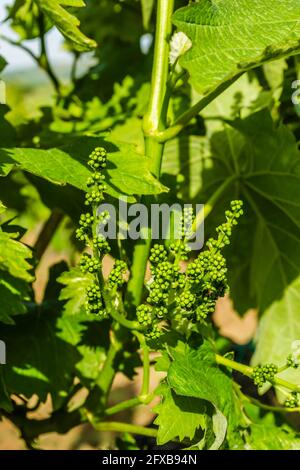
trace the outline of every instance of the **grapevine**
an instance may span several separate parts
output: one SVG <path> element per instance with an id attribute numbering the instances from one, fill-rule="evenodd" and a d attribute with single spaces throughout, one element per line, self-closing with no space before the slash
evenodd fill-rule
<path id="1" fill-rule="evenodd" d="M 300 450 L 300 302 L 299 79 L 300 0 L 197 0 L 7 0 L 0 8 L 3 28 L 0 37 L 0 119 L 1 135 L 0 166 L 0 451 L 4 447 L 33 450 L 58 448 L 144 451 L 149 455 L 171 450 L 167 463 L 184 463 L 202 450 Z M 129 458 L 108 461 L 104 452 L 101 463 L 133 463 Z M 62 47 L 55 50 L 57 34 Z"/>

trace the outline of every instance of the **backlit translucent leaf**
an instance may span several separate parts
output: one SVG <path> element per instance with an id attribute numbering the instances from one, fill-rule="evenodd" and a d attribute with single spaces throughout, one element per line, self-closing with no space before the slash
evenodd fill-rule
<path id="1" fill-rule="evenodd" d="M 158 415 L 155 422 L 159 427 L 157 440 L 159 445 L 162 445 L 178 437 L 181 442 L 185 438 L 193 439 L 196 431 L 200 428 L 204 429 L 206 426 L 206 409 L 205 402 L 198 399 L 183 396 L 179 396 L 166 385 L 161 385 L 160 392 L 162 396 L 162 402 L 153 409 Z"/>
<path id="2" fill-rule="evenodd" d="M 31 173 L 61 185 L 69 184 L 83 190 L 87 190 L 86 183 L 87 179 L 90 175 L 90 171 L 87 165 L 89 155 L 95 147 L 102 146 L 108 151 L 108 162 L 106 170 L 102 173 L 106 175 L 107 192 L 116 197 L 120 192 L 127 195 L 140 194 L 157 194 L 167 189 L 153 177 L 149 170 L 149 162 L 146 157 L 136 153 L 133 146 L 127 144 L 112 142 L 108 139 L 89 137 L 76 138 L 71 143 L 63 147 L 46 150 L 26 148 L 9 148 L 0 150 L 0 162 L 3 161 L 7 164 L 15 165 Z"/>
<path id="3" fill-rule="evenodd" d="M 179 395 L 196 398 L 207 401 L 215 407 L 217 414 L 222 415 L 222 420 L 218 419 L 214 426 L 214 431 L 216 435 L 218 446 L 222 444 L 225 434 L 223 421 L 226 420 L 230 430 L 234 430 L 238 422 L 238 416 L 236 408 L 235 398 L 231 378 L 224 373 L 217 365 L 215 361 L 215 354 L 208 342 L 204 342 L 198 349 L 192 349 L 186 345 L 185 351 L 173 351 L 173 359 L 168 372 L 168 382 L 171 388 Z M 223 437 L 218 439 L 221 435 Z"/>
<path id="4" fill-rule="evenodd" d="M 202 0 L 176 11 L 173 18 L 174 24 L 191 39 L 193 46 L 180 60 L 181 65 L 190 73 L 192 84 L 199 92 L 204 94 L 215 88 L 222 83 L 249 69 L 268 61 L 298 52 L 300 48 L 300 0 L 244 0 Z"/>
<path id="5" fill-rule="evenodd" d="M 55 25 L 76 50 L 81 51 L 87 51 L 96 47 L 96 42 L 84 35 L 78 28 L 80 23 L 78 19 L 73 14 L 69 13 L 65 7 L 75 7 L 77 8 L 86 6 L 83 0 L 34 0 L 36 3 Z"/>
<path id="6" fill-rule="evenodd" d="M 32 257 L 32 253 L 30 249 L 19 241 L 13 239 L 12 234 L 3 232 L 0 227 L 0 296 L 1 300 L 0 313 L 0 321 L 9 324 L 14 322 L 12 317 L 26 312 L 26 306 L 24 302 L 30 300 L 30 288 L 28 283 L 33 282 L 33 277 L 30 272 L 31 266 L 28 261 Z"/>

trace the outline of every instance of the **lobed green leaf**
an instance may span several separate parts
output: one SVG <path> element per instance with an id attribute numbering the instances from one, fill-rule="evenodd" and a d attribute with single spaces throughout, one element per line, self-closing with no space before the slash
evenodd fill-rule
<path id="1" fill-rule="evenodd" d="M 300 49 L 300 26 L 299 22 L 300 10 L 300 0 L 254 0 L 250 2 L 246 0 L 201 0 L 175 12 L 173 20 L 178 29 L 186 34 L 192 42 L 192 48 L 184 54 L 180 60 L 181 65 L 189 72 L 192 84 L 201 94 L 205 94 L 228 80 L 232 79 L 240 74 L 265 62 L 298 53 Z"/>

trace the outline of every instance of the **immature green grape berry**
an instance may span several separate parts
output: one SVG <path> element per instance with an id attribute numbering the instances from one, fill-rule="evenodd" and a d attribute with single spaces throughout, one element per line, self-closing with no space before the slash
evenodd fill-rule
<path id="1" fill-rule="evenodd" d="M 155 273 L 155 280 L 159 279 L 162 280 L 170 285 L 170 284 L 178 274 L 178 269 L 171 263 L 167 261 L 162 261 L 157 267 Z"/>
<path id="2" fill-rule="evenodd" d="M 254 382 L 254 384 L 260 387 L 266 382 L 268 381 L 272 381 L 277 373 L 278 373 L 278 368 L 275 364 L 269 363 L 271 364 L 260 365 L 256 366 L 253 371 L 252 376 L 252 378 Z"/>
<path id="3" fill-rule="evenodd" d="M 103 256 L 108 253 L 109 253 L 111 249 L 109 244 L 106 239 L 102 236 L 98 235 L 98 236 L 93 237 L 93 244 L 94 248 L 96 248 L 101 256 Z"/>
<path id="4" fill-rule="evenodd" d="M 257 365 L 259 366 L 254 367 L 252 374 L 252 379 L 255 385 L 260 388 L 261 387 L 263 386 L 266 381 L 265 376 L 263 371 L 263 367 L 261 365 Z"/>
<path id="5" fill-rule="evenodd" d="M 93 284 L 87 287 L 86 294 L 88 298 L 90 301 L 97 300 L 101 299 L 101 291 L 99 285 L 95 283 L 93 283 Z"/>
<path id="6" fill-rule="evenodd" d="M 157 244 L 155 244 L 151 249 L 150 253 L 149 260 L 151 263 L 151 264 L 156 265 L 163 261 L 165 261 L 167 258 L 167 252 L 163 245 Z"/>
<path id="7" fill-rule="evenodd" d="M 290 396 L 285 400 L 284 405 L 285 407 L 290 408 L 297 408 L 299 405 L 299 401 L 297 392 L 292 392 Z"/>
<path id="8" fill-rule="evenodd" d="M 183 273 L 178 273 L 177 277 L 172 281 L 171 287 L 175 289 L 178 288 L 178 289 L 182 289 L 185 287 L 187 280 L 186 275 Z"/>
<path id="9" fill-rule="evenodd" d="M 216 300 L 212 299 L 208 297 L 204 297 L 200 305 L 197 307 L 196 312 L 196 317 L 197 321 L 206 320 L 206 318 L 210 315 L 214 313 L 216 305 Z"/>
<path id="10" fill-rule="evenodd" d="M 265 379 L 269 381 L 273 380 L 275 375 L 278 373 L 278 366 L 277 366 L 274 364 L 270 363 L 263 366 L 263 371 Z"/>
<path id="11" fill-rule="evenodd" d="M 299 366 L 300 365 L 299 362 L 296 357 L 293 356 L 295 355 L 289 354 L 289 356 L 287 358 L 287 366 L 291 368 L 297 369 Z"/>
<path id="12" fill-rule="evenodd" d="M 157 265 L 154 274 L 154 282 L 150 286 L 150 292 L 149 296 L 147 300 L 150 304 L 158 306 L 164 305 L 168 301 L 169 293 L 170 288 L 172 283 L 177 280 L 178 274 L 178 269 L 171 263 L 167 261 L 164 261 Z"/>
<path id="13" fill-rule="evenodd" d="M 124 276 L 126 272 L 127 268 L 127 266 L 125 262 L 121 260 L 116 260 L 114 266 L 109 275 L 108 282 L 109 286 L 112 287 L 119 287 L 123 285 L 125 281 Z"/>
<path id="14" fill-rule="evenodd" d="M 86 232 L 82 227 L 80 227 L 76 229 L 75 235 L 78 240 L 83 242 L 86 241 L 87 241 L 87 237 Z"/>
<path id="15" fill-rule="evenodd" d="M 79 228 L 76 229 L 75 235 L 78 240 L 83 242 L 83 241 L 87 242 L 88 238 L 91 233 L 92 227 L 93 221 L 94 223 L 94 217 L 89 213 L 85 213 L 87 214 L 81 214 L 79 221 Z"/>
<path id="16" fill-rule="evenodd" d="M 205 251 L 201 252 L 197 258 L 191 263 L 189 265 L 187 269 L 187 275 L 189 279 L 196 282 L 200 282 L 204 276 L 205 274 L 209 269 L 211 256 L 209 251 Z"/>
<path id="17" fill-rule="evenodd" d="M 188 255 L 190 254 L 191 250 L 191 249 L 188 245 L 184 240 L 176 240 L 176 241 L 170 244 L 169 249 L 175 256 L 179 254 L 180 256 L 180 260 L 184 261 L 188 259 Z"/>
<path id="18" fill-rule="evenodd" d="M 156 340 L 160 338 L 163 333 L 162 329 L 160 328 L 158 324 L 153 324 L 152 329 L 150 330 L 145 333 L 145 337 L 150 340 Z"/>
<path id="19" fill-rule="evenodd" d="M 225 280 L 226 280 L 227 269 L 226 265 L 226 261 L 223 255 L 219 252 L 215 253 L 211 253 L 211 257 L 209 269 L 210 278 L 214 281 L 221 282 Z"/>
<path id="20" fill-rule="evenodd" d="M 223 248 L 230 243 L 230 238 L 232 233 L 232 229 L 237 223 L 238 219 L 243 213 L 242 206 L 243 208 L 243 202 L 239 200 L 231 201 L 231 210 L 225 211 L 226 221 L 216 228 L 216 233 L 217 231 L 218 236 L 217 240 L 210 238 L 207 243 L 208 248 L 211 250 L 219 250 Z"/>
<path id="21" fill-rule="evenodd" d="M 106 185 L 104 183 L 101 188 L 101 189 L 98 188 L 86 193 L 85 200 L 85 205 L 89 205 L 98 204 L 103 200 L 103 191 L 107 190 L 106 189 Z"/>
<path id="22" fill-rule="evenodd" d="M 79 224 L 82 228 L 87 229 L 91 227 L 94 221 L 94 216 L 89 213 L 84 213 L 86 214 L 81 214 L 79 221 Z"/>
<path id="23" fill-rule="evenodd" d="M 89 157 L 88 164 L 92 169 L 98 171 L 106 167 L 107 159 L 107 154 L 106 150 L 102 147 L 98 147 L 94 149 L 94 150 L 90 155 Z"/>
<path id="24" fill-rule="evenodd" d="M 193 208 L 191 207 L 185 207 L 183 211 L 183 214 L 181 220 L 181 234 L 182 238 L 187 238 L 191 236 L 192 232 L 191 228 L 194 220 Z"/>
<path id="25" fill-rule="evenodd" d="M 168 308 L 162 305 L 163 306 L 157 306 L 159 307 L 155 308 L 155 315 L 158 319 L 162 319 L 167 317 L 168 315 Z"/>
<path id="26" fill-rule="evenodd" d="M 194 306 L 196 301 L 196 296 L 192 293 L 189 291 L 185 291 L 176 299 L 177 303 L 182 309 L 189 310 L 193 309 Z"/>
<path id="27" fill-rule="evenodd" d="M 153 322 L 153 310 L 151 306 L 145 304 L 141 304 L 143 305 L 138 306 L 136 312 L 138 322 L 144 327 L 147 328 L 151 326 Z"/>
<path id="28" fill-rule="evenodd" d="M 97 273 L 101 267 L 101 263 L 95 258 L 92 257 L 86 253 L 84 253 L 81 258 L 80 263 L 80 267 L 82 271 L 82 272 L 87 273 L 92 273 L 90 274 Z"/>
<path id="29" fill-rule="evenodd" d="M 216 232 L 220 235 L 222 236 L 222 243 L 219 243 L 219 247 L 222 248 L 230 243 L 230 238 L 232 234 L 232 223 L 230 222 L 225 222 L 216 228 Z"/>
<path id="30" fill-rule="evenodd" d="M 111 216 L 110 215 L 109 211 L 102 211 L 101 213 L 97 215 L 97 222 L 101 224 L 102 225 L 106 225 L 106 224 L 110 219 Z"/>
<path id="31" fill-rule="evenodd" d="M 243 215 L 244 211 L 243 210 L 243 202 L 240 200 L 235 200 L 231 201 L 231 210 L 235 218 L 238 218 Z"/>
<path id="32" fill-rule="evenodd" d="M 87 288 L 86 293 L 87 299 L 86 303 L 86 307 L 87 313 L 94 314 L 96 314 L 102 317 L 102 318 L 106 318 L 107 316 L 104 306 L 101 293 L 100 288 L 97 283 L 93 283 L 92 285 Z"/>
<path id="33" fill-rule="evenodd" d="M 159 306 L 165 304 L 168 300 L 168 293 L 162 291 L 162 289 L 157 286 L 151 286 L 150 293 L 146 301 L 153 305 Z"/>
<path id="34" fill-rule="evenodd" d="M 96 173 L 95 173 L 90 177 L 88 178 L 87 183 L 86 183 L 89 188 L 93 186 L 97 186 L 99 190 L 100 189 L 102 185 L 104 180 L 105 180 L 105 176 L 98 172 Z"/>

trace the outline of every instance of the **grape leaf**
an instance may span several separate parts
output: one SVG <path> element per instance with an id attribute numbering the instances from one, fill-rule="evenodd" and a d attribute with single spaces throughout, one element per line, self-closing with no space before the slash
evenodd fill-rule
<path id="1" fill-rule="evenodd" d="M 105 172 L 108 194 L 118 197 L 120 192 L 127 195 L 142 194 L 156 194 L 168 190 L 152 176 L 149 170 L 149 162 L 146 157 L 136 153 L 131 145 L 112 142 L 108 139 L 89 137 L 75 138 L 71 143 L 63 147 L 45 150 L 26 148 L 9 148 L 0 150 L 0 160 L 11 164 L 11 169 L 14 164 L 22 169 L 60 185 L 69 184 L 83 190 L 87 191 L 86 182 L 90 175 L 90 171 L 87 165 L 88 156 L 95 147 L 102 146 L 108 150 L 108 163 Z"/>
<path id="2" fill-rule="evenodd" d="M 285 426 L 281 427 L 269 425 L 257 424 L 253 424 L 251 427 L 251 433 L 247 441 L 248 445 L 247 448 L 253 450 L 300 450 L 300 437 L 296 437 L 295 433 L 291 430 L 286 428 Z"/>
<path id="3" fill-rule="evenodd" d="M 157 441 L 160 446 L 178 437 L 181 442 L 184 438 L 193 439 L 198 428 L 206 429 L 206 414 L 207 408 L 204 402 L 196 398 L 188 398 L 184 396 L 179 396 L 169 388 L 166 383 L 159 388 L 159 393 L 162 397 L 162 402 L 153 409 L 158 415 L 154 423 L 158 425 L 158 434 Z"/>
<path id="4" fill-rule="evenodd" d="M 29 301 L 30 299 L 30 292 L 28 284 L 22 280 L 17 279 L 9 274 L 8 272 L 0 270 L 0 294 L 1 300 L 0 317 L 0 321 L 7 324 L 14 324 L 13 316 L 22 314 L 26 313 L 27 309 L 24 302 Z"/>
<path id="5" fill-rule="evenodd" d="M 80 31 L 78 27 L 80 23 L 76 17 L 67 11 L 65 7 L 75 7 L 77 8 L 86 6 L 83 0 L 34 0 L 38 6 L 53 23 L 68 41 L 70 41 L 72 45 L 76 50 L 81 52 L 90 50 L 96 47 L 96 42 L 87 37 Z"/>
<path id="6" fill-rule="evenodd" d="M 8 233 L 3 232 L 0 227 L 0 296 L 1 300 L 0 315 L 0 321 L 9 324 L 14 324 L 13 316 L 26 313 L 26 307 L 24 302 L 30 300 L 30 292 L 29 283 L 33 281 L 33 277 L 30 273 L 31 266 L 28 260 L 33 257 L 31 250 L 19 241 L 13 239 L 13 235 Z"/>
<path id="7" fill-rule="evenodd" d="M 268 111 L 262 110 L 245 118 L 231 121 L 231 128 L 225 125 L 225 130 L 213 134 L 210 141 L 212 155 L 204 157 L 202 164 L 202 177 L 206 184 L 206 189 L 199 198 L 204 200 L 229 178 L 235 176 L 236 180 L 223 196 L 222 204 L 217 205 L 223 211 L 228 199 L 234 197 L 233 187 L 237 195 L 245 200 L 246 217 L 242 222 L 242 232 L 238 232 L 236 243 L 229 252 L 228 259 L 230 267 L 230 283 L 234 300 L 237 304 L 251 307 L 254 298 L 262 315 L 257 340 L 257 347 L 253 360 L 255 364 L 262 362 L 273 362 L 279 365 L 289 353 L 292 341 L 300 338 L 300 325 L 298 312 L 300 307 L 300 280 L 299 276 L 300 256 L 300 217 L 299 213 L 300 199 L 299 187 L 300 181 L 300 154 L 295 138 L 288 128 L 282 124 L 275 125 Z M 295 371 L 284 371 L 283 377 L 299 381 L 299 374 Z M 243 243 L 243 253 L 239 256 L 235 246 Z"/>
<path id="8" fill-rule="evenodd" d="M 22 394 L 27 397 L 37 394 L 43 402 L 46 401 L 47 395 L 51 393 L 54 409 L 57 409 L 62 403 L 73 382 L 75 365 L 81 357 L 74 347 L 59 338 L 56 333 L 56 316 L 51 312 L 43 312 L 43 316 L 35 313 L 17 318 L 15 326 L 2 326 L 1 331 L 1 338 L 5 341 L 8 353 L 8 361 L 2 368 L 4 381 L 8 394 Z"/>
<path id="9" fill-rule="evenodd" d="M 206 341 L 197 349 L 192 349 L 187 345 L 184 351 L 172 351 L 173 361 L 170 366 L 167 377 L 170 387 L 174 390 L 176 394 L 188 397 L 192 397 L 207 401 L 215 407 L 217 414 L 220 413 L 223 417 L 222 421 L 227 420 L 227 425 L 232 430 L 237 426 L 238 420 L 238 413 L 236 407 L 235 398 L 232 386 L 232 380 L 224 373 L 219 369 L 215 361 L 215 354 L 210 344 Z M 219 428 L 219 433 L 224 437 L 224 423 L 220 426 L 215 426 L 216 433 Z M 216 435 L 218 444 L 221 445 L 223 439 L 218 439 L 219 435 Z"/>
<path id="10" fill-rule="evenodd" d="M 253 361 L 254 365 L 261 362 L 273 362 L 280 365 L 290 351 L 292 341 L 300 337 L 300 325 L 298 312 L 300 307 L 300 279 L 299 275 L 300 257 L 300 218 L 299 214 L 300 198 L 299 191 L 300 175 L 298 170 L 300 162 L 300 155 L 297 144 L 293 136 L 285 126 L 280 125 L 276 128 L 266 112 L 262 112 L 252 116 L 248 119 L 237 123 L 236 127 L 246 137 L 247 143 L 241 157 L 244 161 L 243 166 L 249 173 L 244 181 L 244 193 L 256 217 L 256 226 L 254 234 L 251 260 L 250 283 L 263 316 L 260 323 L 257 346 Z M 299 381 L 300 377 L 298 371 L 288 370 L 281 375 L 287 379 Z M 252 162 L 250 171 L 244 167 Z M 248 163 L 245 162 L 245 153 L 248 157 Z"/>
<path id="11" fill-rule="evenodd" d="M 103 363 L 106 357 L 106 351 L 108 347 L 108 322 L 101 321 L 97 316 L 84 313 L 80 313 L 69 315 L 66 311 L 57 319 L 57 337 L 67 343 L 75 347 L 78 353 L 78 359 L 74 365 L 74 372 L 85 386 L 90 387 L 98 377 Z"/>
<path id="12" fill-rule="evenodd" d="M 207 132 L 207 136 L 189 135 L 182 135 L 175 139 L 168 141 L 165 146 L 164 157 L 162 165 L 162 176 L 161 181 L 170 188 L 173 197 L 176 191 L 176 196 L 180 199 L 198 203 L 203 201 L 198 198 L 202 188 L 210 184 L 211 174 L 209 170 L 214 162 L 214 157 L 211 153 L 209 137 L 217 131 L 225 129 L 222 119 L 232 119 L 242 116 L 243 118 L 253 113 L 256 108 L 260 109 L 261 103 L 262 89 L 256 79 L 251 78 L 246 74 L 238 79 L 234 84 L 202 111 L 202 116 L 206 118 L 205 125 Z M 194 101 L 198 101 L 199 95 Z M 222 180 L 223 176 L 221 173 L 220 177 Z M 221 119 L 215 119 L 216 116 Z M 226 163 L 224 160 L 224 167 Z"/>
<path id="13" fill-rule="evenodd" d="M 299 450 L 300 442 L 300 436 L 291 427 L 286 424 L 277 423 L 274 414 L 270 412 L 265 414 L 263 414 L 256 408 L 251 405 L 247 404 L 246 407 L 247 414 L 252 421 L 245 434 L 244 435 L 246 439 L 246 443 L 243 447 L 249 450 Z"/>
<path id="14" fill-rule="evenodd" d="M 89 345 L 84 344 L 78 346 L 78 350 L 82 357 L 82 358 L 76 365 L 76 371 L 81 381 L 85 386 L 89 387 L 89 385 L 95 383 L 99 377 L 104 361 L 105 363 L 106 355 L 105 349 L 103 346 Z"/>
<path id="15" fill-rule="evenodd" d="M 30 249 L 23 244 L 18 241 L 13 239 L 11 234 L 0 231 L 0 269 L 8 271 L 11 275 L 28 282 L 32 281 L 33 279 L 32 275 L 28 272 L 31 267 L 27 259 L 30 259 L 32 257 L 32 253 Z"/>
<path id="16" fill-rule="evenodd" d="M 86 295 L 85 295 L 87 287 L 93 282 L 93 276 L 88 274 L 83 274 L 80 268 L 77 267 L 63 273 L 57 280 L 65 286 L 61 291 L 60 296 L 60 300 L 67 300 L 64 306 L 64 312 L 68 315 L 72 315 L 81 313 L 85 313 L 84 304 L 86 300 Z"/>
<path id="17" fill-rule="evenodd" d="M 205 170 L 206 162 L 211 161 L 206 158 L 211 156 L 208 138 L 196 136 L 183 136 L 177 139 L 174 139 L 166 143 L 162 168 L 162 182 L 169 187 L 175 189 L 177 197 L 190 201 L 195 201 L 200 191 L 204 184 L 203 179 L 203 174 Z"/>
<path id="18" fill-rule="evenodd" d="M 57 336 L 63 340 L 75 346 L 82 357 L 76 364 L 76 372 L 84 384 L 88 386 L 96 380 L 102 365 L 106 357 L 106 350 L 108 346 L 108 324 L 95 315 L 87 314 L 84 306 L 86 299 L 86 288 L 90 285 L 93 280 L 93 276 L 88 274 L 83 274 L 79 268 L 73 268 L 68 271 L 64 272 L 57 280 L 64 285 L 59 296 L 60 300 L 66 300 L 62 316 L 58 320 L 57 325 L 58 331 Z"/>
<path id="19" fill-rule="evenodd" d="M 58 305 L 55 312 L 41 305 L 38 316 L 36 311 L 23 317 L 17 317 L 15 326 L 5 325 L 1 328 L 1 339 L 5 342 L 8 353 L 8 362 L 0 368 L 3 372 L 3 385 L 8 394 L 22 394 L 28 398 L 35 394 L 44 402 L 50 392 L 54 409 L 58 409 L 62 404 L 71 388 L 75 376 L 79 378 L 84 386 L 91 387 L 98 376 L 106 356 L 106 351 L 109 344 L 109 326 L 107 322 L 101 322 L 94 316 L 81 313 L 70 315 L 65 312 L 57 315 Z"/>
<path id="20" fill-rule="evenodd" d="M 39 36 L 40 30 L 38 22 L 39 10 L 37 4 L 34 4 L 32 0 L 15 0 L 12 6 L 7 7 L 9 14 L 10 25 L 13 29 L 20 37 L 22 39 L 26 40 L 35 38 Z M 45 27 L 46 32 L 52 25 L 50 24 Z"/>
<path id="21" fill-rule="evenodd" d="M 1 146 L 6 147 L 11 147 L 15 145 L 16 139 L 16 132 L 12 125 L 5 119 L 5 116 L 9 110 L 8 106 L 0 104 L 0 122 L 1 142 Z M 11 168 L 11 159 L 6 157 L 4 155 L 0 157 L 0 176 L 6 176 L 10 172 Z"/>
<path id="22" fill-rule="evenodd" d="M 300 26 L 299 22 L 300 10 L 300 0 L 254 0 L 250 2 L 246 0 L 201 0 L 201 2 L 194 3 L 176 11 L 173 17 L 174 24 L 191 39 L 193 46 L 180 60 L 181 65 L 188 70 L 193 85 L 200 93 L 205 94 L 241 73 L 267 61 L 298 53 L 300 46 Z"/>

